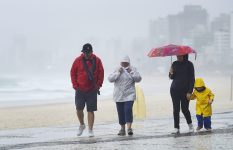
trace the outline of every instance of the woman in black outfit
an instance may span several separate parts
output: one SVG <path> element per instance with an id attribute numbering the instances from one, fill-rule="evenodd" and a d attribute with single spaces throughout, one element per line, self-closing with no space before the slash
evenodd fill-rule
<path id="1" fill-rule="evenodd" d="M 169 78 L 173 80 L 173 81 L 170 88 L 170 92 L 173 104 L 174 127 L 175 128 L 173 133 L 175 134 L 181 132 L 179 131 L 180 127 L 179 125 L 180 119 L 180 115 L 179 117 L 180 111 L 180 106 L 181 104 L 181 109 L 186 119 L 187 123 L 189 127 L 189 132 L 194 132 L 194 130 L 189 109 L 189 100 L 188 100 L 192 93 L 194 85 L 195 80 L 194 69 L 193 63 L 188 60 L 188 55 L 181 55 L 177 56 L 177 61 L 173 62 L 169 74 Z"/>

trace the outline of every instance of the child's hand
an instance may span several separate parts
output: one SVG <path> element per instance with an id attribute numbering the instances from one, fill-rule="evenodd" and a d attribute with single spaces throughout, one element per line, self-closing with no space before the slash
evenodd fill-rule
<path id="1" fill-rule="evenodd" d="M 212 104 L 213 102 L 214 101 L 210 99 L 209 102 L 209 104 Z"/>

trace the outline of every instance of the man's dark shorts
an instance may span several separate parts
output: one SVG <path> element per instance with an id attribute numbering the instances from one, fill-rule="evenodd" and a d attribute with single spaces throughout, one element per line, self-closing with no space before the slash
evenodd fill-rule
<path id="1" fill-rule="evenodd" d="M 97 92 L 96 90 L 88 92 L 85 92 L 81 91 L 78 89 L 77 91 L 76 89 L 75 96 L 75 100 L 76 110 L 83 110 L 85 106 L 85 103 L 87 107 L 87 111 L 90 112 L 97 111 Z"/>

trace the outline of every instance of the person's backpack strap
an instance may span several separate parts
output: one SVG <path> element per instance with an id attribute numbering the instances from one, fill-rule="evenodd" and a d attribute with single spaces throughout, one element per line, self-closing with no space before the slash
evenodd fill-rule
<path id="1" fill-rule="evenodd" d="M 92 60 L 92 69 L 90 70 L 92 74 L 93 76 L 96 69 L 96 58 L 95 56 Z"/>
<path id="2" fill-rule="evenodd" d="M 90 81 L 94 81 L 92 82 L 96 85 L 94 86 L 97 86 L 95 81 L 94 74 L 94 73 L 96 69 L 96 57 L 94 57 L 92 61 L 92 66 L 91 70 L 89 69 L 87 64 L 85 58 L 82 59 L 82 62 L 85 70 L 87 74 Z M 100 92 L 98 88 L 97 94 L 100 95 Z"/>
<path id="3" fill-rule="evenodd" d="M 87 64 L 85 58 L 83 58 L 82 61 L 84 68 L 87 74 L 89 80 L 92 81 L 94 78 L 92 71 L 90 71 L 90 69 L 89 69 Z M 93 64 L 92 67 L 93 68 Z M 91 69 L 91 70 L 92 70 L 92 69 Z"/>

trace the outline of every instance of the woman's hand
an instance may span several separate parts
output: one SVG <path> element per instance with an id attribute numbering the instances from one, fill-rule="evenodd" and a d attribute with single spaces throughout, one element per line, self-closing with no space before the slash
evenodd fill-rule
<path id="1" fill-rule="evenodd" d="M 129 74 L 132 70 L 130 67 L 126 69 Z"/>
<path id="2" fill-rule="evenodd" d="M 188 101 L 189 99 L 190 101 L 191 97 L 192 94 L 191 93 L 187 93 L 186 97 Z"/>
<path id="3" fill-rule="evenodd" d="M 123 68 L 121 67 L 119 67 L 118 70 L 121 74 L 123 72 Z"/>
<path id="4" fill-rule="evenodd" d="M 174 71 L 172 67 L 171 66 L 169 73 L 172 74 L 174 73 Z"/>

